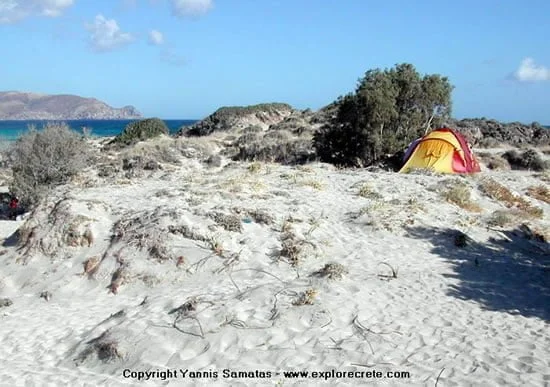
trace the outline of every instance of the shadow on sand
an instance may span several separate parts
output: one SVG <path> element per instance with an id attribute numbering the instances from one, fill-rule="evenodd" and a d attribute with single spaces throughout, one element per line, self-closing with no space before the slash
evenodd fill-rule
<path id="1" fill-rule="evenodd" d="M 408 228 L 408 237 L 429 240 L 433 246 L 432 252 L 451 262 L 454 267 L 454 273 L 445 275 L 458 279 L 459 283 L 450 287 L 447 294 L 461 299 L 476 301 L 486 310 L 499 311 L 531 317 L 537 317 L 546 321 L 550 321 L 550 244 L 543 240 L 538 240 L 523 227 L 512 230 L 499 232 L 499 237 L 490 239 L 484 243 L 477 242 L 468 238 L 465 247 L 457 247 L 454 242 L 460 233 L 456 230 L 421 227 Z"/>

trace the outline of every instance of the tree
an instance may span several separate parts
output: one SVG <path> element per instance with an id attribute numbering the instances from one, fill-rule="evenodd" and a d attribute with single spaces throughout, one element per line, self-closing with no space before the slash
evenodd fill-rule
<path id="1" fill-rule="evenodd" d="M 363 78 L 359 80 L 355 92 L 339 98 L 335 103 L 337 107 L 337 114 L 314 135 L 314 145 L 318 154 L 322 161 L 343 165 L 362 166 L 372 164 L 388 154 L 392 154 L 403 149 L 412 141 L 423 134 L 432 117 L 432 126 L 438 126 L 451 114 L 451 93 L 453 88 L 446 77 L 438 75 L 429 75 L 421 76 L 411 64 L 398 64 L 394 68 L 384 70 L 376 69 L 367 71 Z"/>

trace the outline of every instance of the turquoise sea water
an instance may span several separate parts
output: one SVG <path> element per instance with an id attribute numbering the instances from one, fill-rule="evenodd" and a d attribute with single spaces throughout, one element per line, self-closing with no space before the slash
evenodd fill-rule
<path id="1" fill-rule="evenodd" d="M 91 136 L 104 137 L 115 136 L 121 133 L 128 124 L 137 120 L 64 120 L 73 130 L 81 132 L 84 127 L 91 130 Z M 34 126 L 39 129 L 49 121 L 42 121 L 31 120 L 27 121 L 0 121 L 0 141 L 7 142 L 15 141 L 20 136 L 29 130 L 29 126 Z M 187 126 L 196 122 L 196 120 L 188 120 L 182 119 L 178 120 L 174 119 L 172 120 L 164 120 L 171 133 L 175 133 L 183 126 Z"/>
<path id="2" fill-rule="evenodd" d="M 84 127 L 91 130 L 91 136 L 104 137 L 115 136 L 121 133 L 128 124 L 137 120 L 67 120 L 66 122 L 70 127 L 76 131 L 81 132 Z M 4 143 L 14 141 L 22 134 L 29 130 L 29 127 L 33 125 L 39 130 L 47 121 L 39 121 L 35 120 L 23 121 L 4 121 L 0 120 L 0 142 Z M 183 126 L 190 126 L 198 120 L 180 119 L 171 119 L 169 120 L 164 120 L 171 133 L 175 133 Z M 550 129 L 550 125 L 546 127 Z"/>

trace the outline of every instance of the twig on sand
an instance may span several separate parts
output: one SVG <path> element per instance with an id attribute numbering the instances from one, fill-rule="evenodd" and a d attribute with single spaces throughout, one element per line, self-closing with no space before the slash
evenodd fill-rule
<path id="1" fill-rule="evenodd" d="M 373 355 L 375 354 L 374 350 L 365 332 L 370 332 L 370 330 L 362 325 L 358 320 L 358 316 L 356 315 L 353 320 L 352 323 L 357 330 L 358 330 L 361 335 L 365 339 L 369 346 Z"/>
<path id="2" fill-rule="evenodd" d="M 331 317 L 329 313 L 329 321 L 323 325 L 319 327 L 321 328 L 321 329 L 326 327 L 330 325 L 333 321 L 332 317 Z"/>
<path id="3" fill-rule="evenodd" d="M 390 268 L 392 273 L 391 275 L 379 274 L 377 275 L 382 278 L 387 278 L 388 280 L 393 279 L 397 279 L 398 271 L 398 269 L 394 269 L 391 265 L 385 262 L 380 262 L 379 265 L 385 265 Z"/>
<path id="4" fill-rule="evenodd" d="M 443 367 L 439 373 L 436 379 L 435 386 L 436 387 L 438 386 L 438 383 L 441 375 L 445 369 L 445 367 Z"/>
<path id="5" fill-rule="evenodd" d="M 395 365 L 392 363 L 385 362 L 381 363 L 371 364 L 367 364 L 351 363 L 352 366 L 354 366 L 369 368 L 373 368 L 382 365 Z"/>
<path id="6" fill-rule="evenodd" d="M 188 334 L 198 337 L 204 338 L 204 334 L 201 323 L 200 323 L 199 319 L 193 316 L 186 316 L 182 318 L 179 316 L 177 316 L 172 326 L 181 333 Z M 179 320 L 184 320 L 187 319 L 191 319 L 195 321 L 196 321 L 200 331 L 200 334 L 185 331 L 177 326 L 178 319 Z"/>
<path id="7" fill-rule="evenodd" d="M 187 269 L 187 272 L 190 273 L 192 268 L 194 268 L 194 272 L 196 272 L 201 268 L 212 258 L 216 256 L 216 254 L 214 253 L 212 253 L 201 259 L 196 262 L 189 267 L 189 269 Z"/>
<path id="8" fill-rule="evenodd" d="M 242 268 L 244 269 L 235 270 L 232 272 L 249 271 L 254 271 L 266 274 L 278 280 L 283 283 L 286 283 L 278 277 L 271 273 L 261 269 L 249 268 Z"/>
<path id="9" fill-rule="evenodd" d="M 232 277 L 231 272 L 232 271 L 228 271 L 228 276 L 230 280 L 235 287 L 239 293 L 239 297 L 242 293 L 242 292 Z"/>

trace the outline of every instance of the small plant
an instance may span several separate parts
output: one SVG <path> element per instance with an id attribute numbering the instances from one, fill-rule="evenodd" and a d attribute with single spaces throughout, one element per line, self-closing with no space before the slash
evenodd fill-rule
<path id="1" fill-rule="evenodd" d="M 270 213 L 265 210 L 259 209 L 245 209 L 235 208 L 234 211 L 238 214 L 244 214 L 249 217 L 253 219 L 255 223 L 261 224 L 270 225 L 274 223 L 274 218 Z"/>
<path id="2" fill-rule="evenodd" d="M 458 184 L 451 187 L 442 193 L 445 200 L 460 207 L 469 211 L 476 212 L 480 212 L 481 210 L 480 206 L 475 203 L 471 201 L 471 191 L 469 187 L 463 184 Z"/>
<path id="3" fill-rule="evenodd" d="M 313 275 L 325 278 L 331 279 L 342 279 L 343 275 L 347 273 L 347 271 L 344 266 L 338 263 L 327 263 L 324 267 L 313 274 Z"/>
<path id="4" fill-rule="evenodd" d="M 252 173 L 258 173 L 260 172 L 262 168 L 262 164 L 259 162 L 252 162 L 248 167 L 248 171 Z"/>
<path id="5" fill-rule="evenodd" d="M 284 233 L 281 238 L 281 245 L 280 256 L 286 258 L 291 266 L 298 266 L 300 262 L 300 258 L 302 253 L 303 247 L 303 242 L 297 239 L 294 234 L 290 233 Z"/>
<path id="6" fill-rule="evenodd" d="M 298 173 L 284 173 L 280 175 L 280 178 L 283 179 L 288 180 L 296 184 L 299 176 Z"/>
<path id="7" fill-rule="evenodd" d="M 303 187 L 304 186 L 308 186 L 313 188 L 316 190 L 323 190 L 324 188 L 324 184 L 318 180 L 313 179 L 309 179 L 302 182 Z"/>
<path id="8" fill-rule="evenodd" d="M 298 165 L 296 169 L 302 172 L 307 173 L 314 173 L 314 171 L 312 167 L 304 165 Z"/>
<path id="9" fill-rule="evenodd" d="M 211 237 L 208 241 L 209 248 L 213 251 L 214 254 L 218 256 L 222 256 L 225 250 L 224 249 L 221 242 L 217 239 L 215 237 Z"/>
<path id="10" fill-rule="evenodd" d="M 309 305 L 313 305 L 318 294 L 318 291 L 314 289 L 308 289 L 299 295 L 298 299 L 296 299 L 293 303 L 293 305 L 298 306 Z"/>
<path id="11" fill-rule="evenodd" d="M 514 218 L 511 213 L 507 211 L 498 210 L 493 212 L 487 222 L 487 225 L 493 227 L 504 227 L 509 225 L 513 223 L 514 222 Z"/>
<path id="12" fill-rule="evenodd" d="M 380 199 L 382 196 L 371 188 L 368 184 L 365 184 L 360 187 L 358 194 L 360 196 L 366 198 L 376 199 Z"/>
<path id="13" fill-rule="evenodd" d="M 221 213 L 216 212 L 211 214 L 210 215 L 216 223 L 222 227 L 227 231 L 238 232 L 242 232 L 242 224 L 241 220 L 238 216 L 234 215 L 228 215 Z"/>

